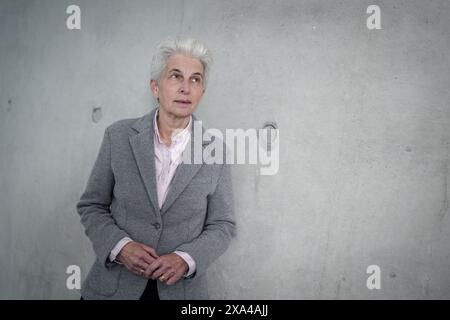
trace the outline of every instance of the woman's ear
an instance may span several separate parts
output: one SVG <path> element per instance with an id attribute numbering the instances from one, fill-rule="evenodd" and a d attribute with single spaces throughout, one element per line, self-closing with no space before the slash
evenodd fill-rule
<path id="1" fill-rule="evenodd" d="M 158 83 L 154 80 L 150 80 L 150 86 L 152 93 L 156 100 L 157 99 L 159 102 L 159 90 Z"/>

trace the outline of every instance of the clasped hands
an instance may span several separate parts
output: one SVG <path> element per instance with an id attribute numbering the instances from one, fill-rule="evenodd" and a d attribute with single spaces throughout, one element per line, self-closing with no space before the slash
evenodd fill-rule
<path id="1" fill-rule="evenodd" d="M 137 275 L 155 280 L 158 279 L 162 282 L 168 285 L 172 285 L 185 275 L 189 268 L 187 263 L 181 257 L 174 253 L 158 256 L 154 249 L 144 244 L 133 241 L 125 245 L 117 256 L 116 260 L 125 265 L 126 268 Z"/>

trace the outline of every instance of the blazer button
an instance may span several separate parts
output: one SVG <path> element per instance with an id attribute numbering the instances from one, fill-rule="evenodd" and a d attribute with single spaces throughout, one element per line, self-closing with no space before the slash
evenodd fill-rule
<path id="1" fill-rule="evenodd" d="M 160 229 L 160 224 L 158 223 L 154 223 L 153 225 L 155 228 L 156 229 Z"/>

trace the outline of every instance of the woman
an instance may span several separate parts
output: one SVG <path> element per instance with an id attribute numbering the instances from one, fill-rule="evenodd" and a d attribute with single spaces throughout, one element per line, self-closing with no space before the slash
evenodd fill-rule
<path id="1" fill-rule="evenodd" d="M 168 40 L 160 45 L 153 59 L 150 85 L 153 95 L 160 105 L 141 118 L 120 120 L 106 128 L 101 147 L 84 192 L 76 206 L 86 233 L 92 244 L 97 258 L 81 288 L 82 297 L 86 299 L 208 299 L 206 272 L 211 263 L 226 250 L 235 232 L 234 208 L 230 168 L 228 164 L 181 163 L 182 153 L 187 147 L 194 151 L 194 135 L 196 118 L 193 114 L 205 91 L 211 58 L 209 50 L 199 41 L 188 39 Z M 202 148 L 207 147 L 207 142 L 202 142 Z"/>

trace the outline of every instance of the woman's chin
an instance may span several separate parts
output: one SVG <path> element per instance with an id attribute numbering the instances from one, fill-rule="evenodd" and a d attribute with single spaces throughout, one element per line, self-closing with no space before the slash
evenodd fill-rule
<path id="1" fill-rule="evenodd" d="M 195 108 L 191 105 L 187 106 L 189 107 L 175 105 L 171 110 L 174 114 L 181 117 L 185 117 L 189 116 L 194 112 Z"/>

